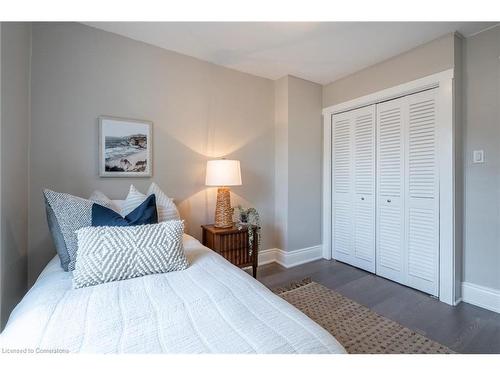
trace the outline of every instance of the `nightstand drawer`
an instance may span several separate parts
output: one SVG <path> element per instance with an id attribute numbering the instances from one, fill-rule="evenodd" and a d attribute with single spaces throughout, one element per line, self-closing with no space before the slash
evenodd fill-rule
<path id="1" fill-rule="evenodd" d="M 239 233 L 233 233 L 215 237 L 213 250 L 217 252 L 236 266 L 248 266 L 252 264 L 252 258 L 249 254 L 248 233 L 244 230 Z"/>
<path id="2" fill-rule="evenodd" d="M 203 245 L 218 253 L 234 265 L 242 268 L 252 266 L 254 269 L 254 276 L 256 275 L 256 271 L 258 256 L 257 252 L 258 234 L 256 228 L 253 229 L 254 234 L 253 248 L 251 252 L 249 246 L 248 229 L 243 227 L 240 231 L 236 227 L 226 228 L 216 228 L 212 225 L 203 225 Z"/>

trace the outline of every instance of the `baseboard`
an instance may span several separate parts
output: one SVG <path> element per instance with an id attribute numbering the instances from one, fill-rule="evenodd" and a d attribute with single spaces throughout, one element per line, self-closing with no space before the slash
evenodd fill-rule
<path id="1" fill-rule="evenodd" d="M 258 266 L 263 265 L 271 263 L 276 262 L 277 256 L 277 252 L 281 250 L 274 248 L 270 248 L 272 249 L 261 250 L 259 251 L 258 258 Z"/>
<path id="2" fill-rule="evenodd" d="M 490 310 L 495 312 L 500 313 L 500 290 L 485 287 L 467 282 L 462 282 L 462 301 L 468 303 Z"/>
<path id="3" fill-rule="evenodd" d="M 262 265 L 275 262 L 286 268 L 290 268 L 296 266 L 316 260 L 320 259 L 323 257 L 321 245 L 311 247 L 288 251 L 281 250 L 276 248 L 259 251 L 259 265 Z"/>

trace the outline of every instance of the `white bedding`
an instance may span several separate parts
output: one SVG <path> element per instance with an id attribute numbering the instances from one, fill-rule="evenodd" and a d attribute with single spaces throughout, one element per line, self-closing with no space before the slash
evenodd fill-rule
<path id="1" fill-rule="evenodd" d="M 294 307 L 277 296 L 242 270 L 237 268 L 190 236 L 185 235 L 184 244 L 190 267 L 183 271 L 148 276 L 79 289 L 72 289 L 71 273 L 62 271 L 57 256 L 49 263 L 34 285 L 12 313 L 4 331 L 0 336 L 0 347 L 14 349 L 32 348 L 37 349 L 68 350 L 72 352 L 131 353 L 345 353 L 343 347 L 326 331 Z"/>

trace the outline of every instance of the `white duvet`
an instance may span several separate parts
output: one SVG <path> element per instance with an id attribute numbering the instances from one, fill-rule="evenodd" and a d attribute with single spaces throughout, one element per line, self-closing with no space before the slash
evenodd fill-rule
<path id="1" fill-rule="evenodd" d="M 4 331 L 0 336 L 0 347 L 9 349 L 60 350 L 75 352 L 121 353 L 345 353 L 343 347 L 326 331 L 294 307 L 277 296 L 242 270 L 237 268 L 190 236 L 185 236 L 184 243 L 190 266 L 187 270 L 148 276 L 79 289 L 72 289 L 71 273 L 62 271 L 57 256 L 49 263 L 34 285 L 12 313 Z"/>

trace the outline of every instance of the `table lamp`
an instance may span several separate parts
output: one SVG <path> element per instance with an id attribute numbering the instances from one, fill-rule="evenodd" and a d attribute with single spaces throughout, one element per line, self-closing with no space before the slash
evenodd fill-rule
<path id="1" fill-rule="evenodd" d="M 215 216 L 215 227 L 220 228 L 232 227 L 233 223 L 232 219 L 233 215 L 233 210 L 230 201 L 230 191 L 229 186 L 237 186 L 242 185 L 240 166 L 240 162 L 237 160 L 230 160 L 222 159 L 218 160 L 211 160 L 207 161 L 206 176 L 206 186 L 218 186 Z"/>

